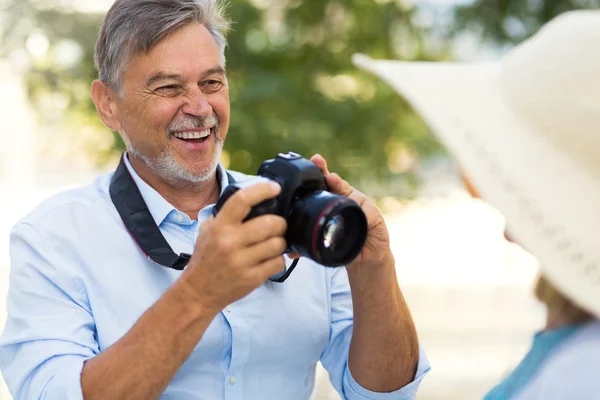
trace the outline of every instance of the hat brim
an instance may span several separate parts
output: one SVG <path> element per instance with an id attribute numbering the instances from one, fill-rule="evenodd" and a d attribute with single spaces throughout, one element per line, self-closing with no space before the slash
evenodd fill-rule
<path id="1" fill-rule="evenodd" d="M 600 245 L 599 240 L 600 212 L 594 212 L 600 203 L 600 184 L 582 170 L 579 164 L 550 142 L 519 116 L 507 103 L 503 94 L 500 77 L 501 63 L 480 64 L 408 62 L 371 59 L 365 56 L 354 56 L 354 64 L 377 75 L 408 100 L 454 157 L 484 199 L 505 215 L 509 234 L 520 244 L 538 258 L 543 273 L 554 285 L 576 303 L 600 318 Z"/>

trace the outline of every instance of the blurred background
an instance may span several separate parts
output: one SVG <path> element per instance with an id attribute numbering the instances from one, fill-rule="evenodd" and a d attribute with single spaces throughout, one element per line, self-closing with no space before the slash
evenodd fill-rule
<path id="1" fill-rule="evenodd" d="M 529 291 L 536 272 L 536 261 L 519 247 L 504 240 L 504 219 L 491 206 L 466 194 L 451 158 L 401 97 L 371 75 L 359 71 L 350 62 L 354 52 L 387 59 L 488 61 L 498 59 L 509 49 L 535 32 L 542 24 L 562 12 L 573 9 L 600 7 L 600 0 L 229 0 L 228 14 L 234 22 L 226 55 L 232 107 L 232 124 L 221 162 L 229 168 L 253 174 L 262 161 L 282 151 L 295 151 L 307 156 L 319 152 L 327 158 L 332 169 L 377 200 L 387 219 L 397 263 L 399 281 L 413 313 L 422 342 L 434 368 L 423 383 L 418 399 L 478 399 L 515 365 L 529 346 L 531 335 L 541 327 L 544 317 Z M 93 49 L 99 25 L 112 0 L 0 0 L 0 114 L 4 127 L 0 133 L 0 331 L 4 325 L 8 270 L 8 235 L 13 224 L 46 197 L 64 189 L 88 183 L 95 175 L 113 170 L 124 145 L 117 134 L 106 129 L 97 118 L 88 87 L 97 74 L 93 64 Z M 314 400 L 339 399 L 329 386 L 326 373 L 319 371 Z M 0 386 L 0 400 L 11 399 L 3 382 Z"/>

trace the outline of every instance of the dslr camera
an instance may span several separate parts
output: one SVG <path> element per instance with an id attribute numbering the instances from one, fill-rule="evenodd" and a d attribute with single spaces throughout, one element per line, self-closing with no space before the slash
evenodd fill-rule
<path id="1" fill-rule="evenodd" d="M 258 169 L 257 177 L 247 180 L 230 184 L 224 191 L 213 210 L 215 216 L 230 196 L 238 190 L 268 179 L 279 183 L 282 189 L 278 196 L 256 205 L 247 216 L 246 220 L 265 214 L 275 214 L 287 219 L 287 230 L 285 236 L 288 247 L 287 252 L 294 251 L 325 266 L 334 267 L 346 265 L 355 259 L 361 251 L 367 238 L 367 221 L 364 213 L 358 204 L 349 198 L 328 192 L 325 177 L 316 165 L 298 154 L 290 152 L 278 154 L 276 158 L 264 161 Z"/>

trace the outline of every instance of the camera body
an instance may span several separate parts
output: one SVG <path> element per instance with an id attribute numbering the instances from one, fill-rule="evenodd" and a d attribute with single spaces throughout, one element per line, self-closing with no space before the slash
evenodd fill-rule
<path id="1" fill-rule="evenodd" d="M 286 219 L 288 226 L 285 236 L 288 246 L 287 252 L 294 251 L 323 265 L 332 267 L 344 265 L 352 261 L 360 252 L 366 240 L 367 232 L 367 222 L 364 214 L 356 202 L 346 197 L 328 193 L 325 177 L 316 165 L 298 154 L 290 152 L 278 154 L 276 158 L 262 162 L 255 178 L 230 184 L 224 191 L 213 210 L 215 216 L 226 201 L 238 190 L 255 184 L 266 179 L 274 181 L 281 185 L 281 192 L 277 197 L 265 201 L 252 208 L 245 220 L 268 214 L 276 214 Z"/>

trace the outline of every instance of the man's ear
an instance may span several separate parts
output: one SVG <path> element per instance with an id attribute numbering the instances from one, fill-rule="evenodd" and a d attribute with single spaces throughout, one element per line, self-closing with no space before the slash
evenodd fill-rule
<path id="1" fill-rule="evenodd" d="M 114 131 L 118 131 L 122 128 L 118 117 L 118 112 L 116 100 L 117 100 L 117 95 L 113 90 L 100 80 L 93 80 L 91 88 L 91 96 L 96 108 L 98 115 L 106 127 Z"/>

